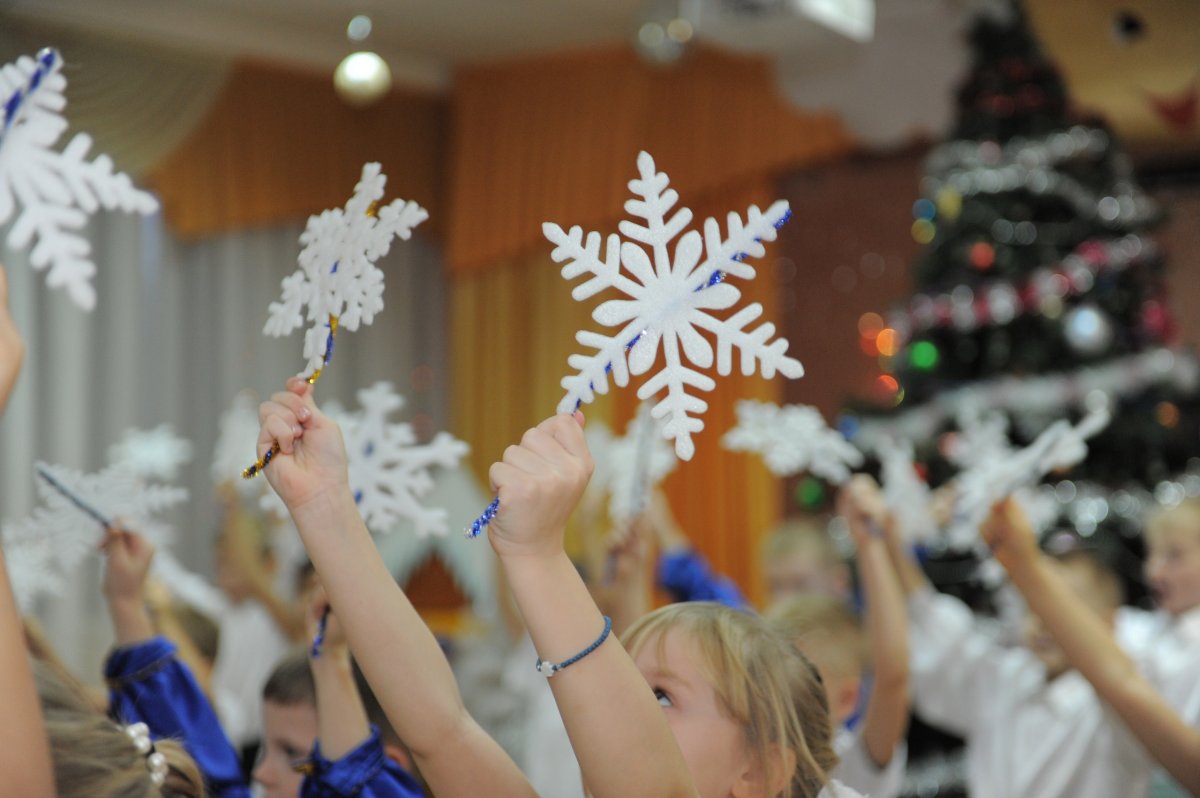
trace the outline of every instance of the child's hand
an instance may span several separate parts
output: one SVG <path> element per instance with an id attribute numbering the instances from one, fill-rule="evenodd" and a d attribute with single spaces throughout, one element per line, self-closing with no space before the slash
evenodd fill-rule
<path id="1" fill-rule="evenodd" d="M 561 414 L 553 416 L 525 433 L 520 445 L 507 447 L 502 462 L 494 463 L 489 472 L 491 484 L 500 501 L 499 512 L 489 526 L 489 537 L 493 547 L 499 556 L 554 555 L 563 551 L 563 534 L 567 520 L 580 498 L 592 473 L 593 465 L 582 430 L 583 416 L 578 412 L 571 416 Z"/>
<path id="2" fill-rule="evenodd" d="M 127 603 L 142 604 L 148 574 L 155 551 L 154 545 L 138 534 L 115 526 L 108 530 L 101 547 L 107 556 L 103 584 L 103 593 L 111 604 Z"/>
<path id="3" fill-rule="evenodd" d="M 1039 557 L 1039 551 L 1035 533 L 1019 504 L 1010 497 L 994 505 L 990 515 L 981 528 L 981 535 L 1003 567 L 1010 572 L 1014 569 L 1029 565 Z"/>
<path id="4" fill-rule="evenodd" d="M 25 351 L 24 343 L 9 311 L 7 278 L 4 267 L 0 264 L 0 413 L 2 413 L 19 374 Z"/>
<path id="5" fill-rule="evenodd" d="M 871 537 L 881 535 L 890 523 L 890 514 L 879 487 L 873 478 L 865 474 L 856 474 L 840 489 L 837 500 L 837 513 L 846 520 L 856 545 L 860 547 Z"/>
<path id="6" fill-rule="evenodd" d="M 312 386 L 302 379 L 294 377 L 288 381 L 286 391 L 277 393 L 259 407 L 259 416 L 262 425 L 258 443 L 260 457 L 276 443 L 281 448 L 264 470 L 268 481 L 293 514 L 307 506 L 315 499 L 334 491 L 348 491 L 347 461 L 340 428 L 318 410 L 312 398 Z"/>
<path id="7" fill-rule="evenodd" d="M 326 618 L 324 634 L 320 648 L 321 656 L 338 657 L 348 656 L 348 644 L 343 630 L 331 608 L 327 595 L 321 586 L 317 585 L 309 592 L 305 620 L 307 636 L 310 641 L 314 640 L 319 631 L 322 617 Z"/>

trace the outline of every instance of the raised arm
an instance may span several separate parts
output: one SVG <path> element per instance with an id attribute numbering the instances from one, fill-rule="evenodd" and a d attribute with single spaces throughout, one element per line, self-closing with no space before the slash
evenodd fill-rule
<path id="1" fill-rule="evenodd" d="M 582 770 L 585 786 L 594 798 L 659 798 L 697 795 L 680 750 L 652 691 L 620 643 L 610 635 L 598 644 L 605 621 L 563 548 L 564 528 L 591 475 L 592 463 L 582 430 L 582 416 L 555 415 L 525 433 L 519 446 L 510 446 L 490 471 L 492 485 L 500 499 L 500 510 L 489 528 L 489 537 L 508 577 L 514 595 L 541 660 L 559 664 L 587 650 L 587 654 L 550 678 L 550 684 Z"/>
<path id="2" fill-rule="evenodd" d="M 1200 732 L 1188 726 L 1140 673 L 1100 620 L 1049 566 L 1046 558 L 1038 550 L 1033 531 L 1019 505 L 1010 499 L 995 507 L 981 533 L 1033 612 L 1037 614 L 1056 640 L 1073 666 L 1089 680 L 1097 692 L 1122 718 L 1147 751 L 1177 780 L 1194 795 L 1200 795 Z"/>
<path id="3" fill-rule="evenodd" d="M 5 717 L 0 726 L 0 773 L 5 773 L 4 784 L 15 794 L 34 796 L 52 796 L 55 792 L 48 744 L 37 692 L 28 659 L 20 615 L 12 592 L 2 551 L 0 551 L 0 690 L 7 698 Z M 4 267 L 0 265 L 0 417 L 16 382 L 24 355 L 24 344 L 9 312 L 7 278 Z"/>
<path id="4" fill-rule="evenodd" d="M 262 405 L 259 450 L 265 452 L 277 441 L 281 449 L 264 471 L 272 486 L 286 503 L 362 669 L 398 735 L 407 743 L 421 772 L 436 795 L 476 795 L 527 798 L 535 794 L 517 767 L 466 712 L 451 670 L 437 642 L 390 574 L 359 514 L 348 486 L 344 446 L 339 428 L 316 408 L 308 383 L 293 378 L 287 388 Z"/>
<path id="5" fill-rule="evenodd" d="M 876 766 L 883 768 L 890 762 L 898 745 L 903 741 L 907 729 L 910 705 L 907 626 L 904 593 L 889 558 L 883 529 L 894 522 L 873 479 L 865 475 L 857 475 L 838 495 L 838 511 L 848 523 L 857 551 L 859 570 L 866 602 L 865 618 L 870 646 L 873 681 L 862 728 L 863 741 Z"/>
<path id="6" fill-rule="evenodd" d="M 355 682 L 349 649 L 337 615 L 331 612 L 326 615 L 329 605 L 323 588 L 317 588 L 308 604 L 307 627 L 310 639 L 314 637 L 322 617 L 326 618 L 323 642 L 315 656 L 310 646 L 310 662 L 315 686 L 319 741 L 322 754 L 329 759 L 338 759 L 357 747 L 370 736 L 370 724 Z"/>

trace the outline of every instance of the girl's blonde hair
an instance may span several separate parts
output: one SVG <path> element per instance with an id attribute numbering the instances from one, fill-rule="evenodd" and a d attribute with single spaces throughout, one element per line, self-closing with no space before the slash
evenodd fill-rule
<path id="1" fill-rule="evenodd" d="M 747 742 L 771 783 L 787 759 L 780 754 L 788 750 L 795 756 L 795 768 L 787 785 L 780 794 L 763 798 L 815 798 L 828 781 L 827 773 L 838 763 L 832 748 L 832 727 L 824 689 L 816 670 L 785 637 L 773 630 L 760 617 L 710 602 L 690 602 L 666 606 L 641 618 L 626 631 L 622 641 L 633 658 L 647 645 L 654 643 L 662 651 L 668 631 L 679 630 L 695 645 L 724 713 L 742 727 Z"/>
<path id="2" fill-rule="evenodd" d="M 34 661 L 34 671 L 50 744 L 58 798 L 205 798 L 203 779 L 195 763 L 179 743 L 169 740 L 155 740 L 155 749 L 164 756 L 168 764 L 167 776 L 162 787 L 153 783 L 146 756 L 139 752 L 124 728 L 95 710 L 75 688 L 64 683 L 43 663 Z"/>

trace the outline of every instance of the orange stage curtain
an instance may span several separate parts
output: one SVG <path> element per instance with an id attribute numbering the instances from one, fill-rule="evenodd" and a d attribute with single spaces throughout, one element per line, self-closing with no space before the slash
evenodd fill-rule
<path id="1" fill-rule="evenodd" d="M 847 153 L 854 146 L 838 120 L 831 115 L 802 113 L 777 95 L 768 61 L 700 49 L 675 69 L 659 69 L 645 65 L 624 47 L 463 69 L 456 77 L 452 104 L 453 134 L 450 158 L 447 266 L 456 275 L 489 269 L 544 248 L 540 224 L 549 220 L 595 228 L 617 219 L 627 195 L 626 182 L 636 175 L 635 158 L 640 149 L 649 151 L 683 197 L 697 197 L 749 179 L 777 175 L 784 170 Z"/>
<path id="2" fill-rule="evenodd" d="M 241 63 L 235 68 L 224 91 L 208 114 L 182 144 L 152 170 L 147 180 L 163 201 L 165 218 L 179 236 L 188 238 L 303 218 L 326 208 L 343 206 L 367 161 L 380 161 L 389 180 L 385 200 L 397 197 L 416 200 L 430 212 L 430 220 L 421 227 L 424 235 L 436 235 L 443 217 L 444 160 L 447 131 L 446 101 L 438 97 L 395 91 L 365 110 L 350 109 L 334 94 L 330 77 L 256 63 Z"/>
<path id="3" fill-rule="evenodd" d="M 471 464 L 483 480 L 489 465 L 528 428 L 553 412 L 561 397 L 568 353 L 579 350 L 573 332 L 595 326 L 589 314 L 597 302 L 575 303 L 540 231 L 544 219 L 609 232 L 621 217 L 639 148 L 649 150 L 698 219 L 771 202 L 777 173 L 849 151 L 852 145 L 835 120 L 793 112 L 775 97 L 765 63 L 704 52 L 679 71 L 658 71 L 640 65 L 632 54 L 622 51 L 579 55 L 467 71 L 456 84 L 447 259 L 453 278 L 451 295 L 453 406 L 456 433 L 472 442 Z M 694 458 L 668 479 L 665 488 L 679 522 L 716 569 L 734 578 L 754 600 L 761 600 L 757 541 L 778 519 L 783 505 L 780 485 L 754 457 L 722 451 L 720 436 L 734 424 L 734 404 L 743 397 L 781 401 L 782 382 L 737 374 L 719 380 L 717 390 L 703 396 L 710 405 Z M 634 385 L 601 398 L 584 412 L 621 432 L 637 406 Z M 767 319 L 774 318 L 775 269 L 770 247 L 755 281 L 741 284 L 746 301 L 763 301 Z"/>

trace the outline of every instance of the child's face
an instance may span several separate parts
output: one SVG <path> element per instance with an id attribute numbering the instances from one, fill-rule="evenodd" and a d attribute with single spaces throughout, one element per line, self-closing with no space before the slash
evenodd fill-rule
<path id="1" fill-rule="evenodd" d="M 1200 606 L 1200 529 L 1182 521 L 1178 523 L 1165 523 L 1147 536 L 1148 552 L 1144 567 L 1146 576 L 1159 606 L 1171 615 L 1178 615 Z"/>
<path id="2" fill-rule="evenodd" d="M 700 653 L 686 635 L 675 630 L 665 632 L 665 643 L 660 650 L 659 639 L 652 638 L 646 641 L 635 659 L 635 663 L 657 697 L 686 762 L 700 798 L 726 798 L 735 795 L 739 778 L 752 762 L 742 728 L 723 712 L 717 695 L 700 665 Z"/>
<path id="3" fill-rule="evenodd" d="M 796 550 L 767 562 L 764 567 L 769 593 L 769 603 L 773 604 L 793 596 L 818 594 L 840 599 L 848 598 L 850 586 L 847 568 L 840 563 L 832 566 L 813 554 L 802 550 Z"/>
<path id="4" fill-rule="evenodd" d="M 253 772 L 254 781 L 263 787 L 265 798 L 298 798 L 303 775 L 293 768 L 308 756 L 318 735 L 317 719 L 315 708 L 309 704 L 284 705 L 268 700 L 263 704 L 264 738 L 259 759 Z"/>

